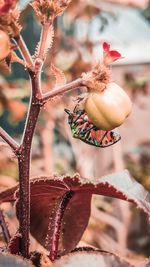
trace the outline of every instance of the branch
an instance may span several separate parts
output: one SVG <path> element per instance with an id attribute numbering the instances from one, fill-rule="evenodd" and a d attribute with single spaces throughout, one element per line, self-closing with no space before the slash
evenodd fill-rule
<path id="1" fill-rule="evenodd" d="M 33 68 L 34 70 L 34 63 L 31 56 L 29 51 L 21 35 L 14 38 L 14 39 L 17 44 L 21 54 L 26 63 L 27 67 L 28 68 L 32 70 Z"/>
<path id="2" fill-rule="evenodd" d="M 52 90 L 53 91 L 46 92 L 48 93 L 43 94 L 42 101 L 45 102 L 49 100 L 49 99 L 61 94 L 62 94 L 75 89 L 79 87 L 84 86 L 83 80 L 80 78 L 78 79 L 73 81 L 69 83 L 64 85 Z"/>
<path id="3" fill-rule="evenodd" d="M 39 45 L 38 54 L 37 58 L 41 59 L 42 61 L 43 63 L 45 59 L 45 55 L 47 50 L 47 45 L 49 34 L 51 24 L 49 23 L 45 23 L 42 28 L 40 40 Z M 50 44 L 52 41 L 53 40 L 50 40 Z"/>
<path id="4" fill-rule="evenodd" d="M 16 153 L 19 148 L 19 146 L 11 136 L 1 127 L 0 128 L 0 137 L 2 137 L 6 142 L 13 150 L 15 153 Z"/>

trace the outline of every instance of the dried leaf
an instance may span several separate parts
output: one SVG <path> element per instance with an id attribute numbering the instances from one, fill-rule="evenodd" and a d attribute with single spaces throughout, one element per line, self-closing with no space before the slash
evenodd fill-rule
<path id="1" fill-rule="evenodd" d="M 66 84 L 66 79 L 64 74 L 60 69 L 55 66 L 56 65 L 51 64 L 51 69 L 52 73 L 54 76 L 56 80 L 55 86 L 58 87 L 56 86 L 61 86 Z"/>
<path id="2" fill-rule="evenodd" d="M 59 242 L 59 252 L 61 255 L 73 249 L 79 241 L 87 225 L 90 214 L 90 202 L 92 194 L 97 194 L 116 198 L 126 200 L 135 204 L 150 216 L 150 194 L 140 184 L 130 177 L 128 171 L 122 171 L 124 172 L 117 173 L 91 181 L 91 180 L 85 178 L 81 178 L 78 174 L 71 178 L 70 176 L 60 177 L 55 176 L 47 178 L 40 178 L 31 180 L 31 233 L 39 242 L 47 248 L 51 247 L 51 241 L 55 226 L 54 222 L 58 206 L 63 196 L 67 191 L 71 190 L 74 194 L 65 211 L 61 230 L 61 234 Z M 14 194 L 18 187 L 14 187 L 6 190 L 0 193 L 0 202 L 14 201 L 16 198 Z M 45 243 L 46 235 L 47 237 L 47 242 Z"/>
<path id="3" fill-rule="evenodd" d="M 88 267 L 86 266 L 95 267 L 134 267 L 128 263 L 118 256 L 114 254 L 108 252 L 95 250 L 96 251 L 84 248 L 80 250 L 82 251 L 77 251 L 63 257 L 59 260 L 55 261 L 55 263 L 51 266 L 56 267 Z"/>

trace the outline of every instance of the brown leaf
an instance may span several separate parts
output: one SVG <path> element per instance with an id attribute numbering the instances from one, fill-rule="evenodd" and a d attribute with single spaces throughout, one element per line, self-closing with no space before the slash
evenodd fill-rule
<path id="1" fill-rule="evenodd" d="M 53 64 L 51 64 L 51 71 L 54 76 L 56 80 L 55 85 L 55 87 L 65 85 L 66 83 L 66 79 L 64 73 L 58 68 Z"/>
<path id="2" fill-rule="evenodd" d="M 55 219 L 57 210 L 62 198 L 67 191 L 71 190 L 74 194 L 68 205 L 63 218 L 60 238 L 59 243 L 59 252 L 61 255 L 73 249 L 79 241 L 87 225 L 90 213 L 90 202 L 92 194 L 97 194 L 116 198 L 126 200 L 135 204 L 150 216 L 150 194 L 140 184 L 130 177 L 128 171 L 122 171 L 124 172 L 117 173 L 91 181 L 90 179 L 82 178 L 78 175 L 72 177 L 68 176 L 62 177 L 53 176 L 48 178 L 40 178 L 31 180 L 31 233 L 42 245 L 49 249 L 50 249 L 52 236 L 56 225 Z M 15 194 L 14 194 L 18 187 L 15 187 L 1 192 L 0 197 L 0 202 L 13 201 L 16 199 Z M 46 236 L 48 241 L 45 243 Z"/>
<path id="3" fill-rule="evenodd" d="M 85 251 L 84 248 L 80 251 L 77 251 L 63 257 L 59 260 L 55 261 L 56 262 L 52 265 L 50 266 L 57 267 L 85 267 L 89 266 L 94 267 L 133 267 L 133 265 L 131 265 L 118 256 L 112 253 L 106 252 L 104 251 L 92 250 L 85 248 Z"/>

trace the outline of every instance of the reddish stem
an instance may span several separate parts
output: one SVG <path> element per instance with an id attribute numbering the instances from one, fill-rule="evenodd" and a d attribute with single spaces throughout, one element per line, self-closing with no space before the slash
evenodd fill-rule
<path id="1" fill-rule="evenodd" d="M 48 93 L 43 94 L 42 99 L 43 102 L 45 102 L 49 100 L 49 99 L 54 97 L 58 95 L 60 95 L 71 90 L 73 90 L 77 88 L 78 87 L 84 86 L 83 81 L 80 77 L 79 79 L 73 81 L 69 83 L 64 85 L 52 90 L 53 91 L 46 92 Z"/>
<path id="2" fill-rule="evenodd" d="M 21 35 L 18 36 L 14 38 L 14 39 L 18 46 L 20 52 L 23 58 L 24 59 L 28 69 L 33 70 L 34 68 L 34 64 L 32 58 L 28 49 Z"/>
<path id="3" fill-rule="evenodd" d="M 26 124 L 23 136 L 22 143 L 20 147 L 20 155 L 18 159 L 19 161 L 19 225 L 21 237 L 20 251 L 23 256 L 27 258 L 28 258 L 29 252 L 29 242 L 30 220 L 30 183 L 29 179 L 30 175 L 30 169 L 31 153 L 32 141 L 34 132 L 39 114 L 40 113 L 41 105 L 38 99 L 37 100 L 37 95 L 40 89 L 39 78 L 40 72 L 36 73 L 31 71 L 30 76 L 32 87 L 32 96 L 30 102 L 28 115 Z"/>
<path id="4" fill-rule="evenodd" d="M 40 40 L 39 47 L 39 52 L 37 57 L 43 61 L 44 63 L 46 51 L 47 39 L 49 35 L 50 27 L 51 23 L 48 22 L 44 24 L 42 28 Z M 51 41 L 50 39 L 49 42 Z"/>
<path id="5" fill-rule="evenodd" d="M 6 142 L 13 150 L 15 153 L 16 153 L 19 148 L 19 146 L 11 136 L 1 127 L 0 128 L 0 135 Z"/>
<path id="6" fill-rule="evenodd" d="M 42 94 L 41 89 L 41 70 L 43 62 L 40 58 L 44 59 L 43 58 L 44 51 L 42 43 L 46 37 L 44 33 L 45 38 L 40 41 L 40 54 L 41 58 L 37 57 L 34 63 L 26 46 L 23 40 L 20 36 L 15 39 L 19 47 L 21 53 L 27 64 L 28 72 L 29 72 L 32 89 L 31 91 L 32 93 L 30 100 L 29 109 L 24 130 L 22 141 L 21 145 L 19 149 L 18 161 L 19 167 L 19 210 L 18 214 L 19 218 L 19 232 L 21 236 L 19 252 L 21 253 L 23 257 L 28 258 L 29 256 L 29 243 L 30 221 L 30 174 L 31 150 L 33 137 L 38 118 L 43 102 L 41 103 Z M 48 33 L 48 29 L 46 32 Z"/>
<path id="7" fill-rule="evenodd" d="M 65 211 L 68 204 L 70 200 L 73 196 L 73 191 L 67 191 L 62 198 L 62 199 L 60 203 L 56 212 L 56 214 L 54 224 L 54 229 L 51 244 L 50 253 L 49 258 L 50 256 L 51 261 L 53 261 L 57 258 L 58 246 L 59 242 L 60 234 L 61 227 L 64 214 Z"/>

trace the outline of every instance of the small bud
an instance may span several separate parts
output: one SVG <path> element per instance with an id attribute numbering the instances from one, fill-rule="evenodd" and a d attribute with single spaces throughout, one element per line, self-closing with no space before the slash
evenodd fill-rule
<path id="1" fill-rule="evenodd" d="M 105 42 L 103 44 L 103 53 L 104 57 L 103 61 L 104 65 L 109 65 L 115 61 L 122 58 L 121 54 L 117 51 L 115 50 L 110 50 L 110 44 L 109 44 Z"/>

